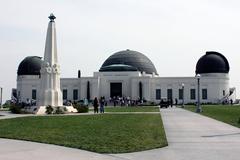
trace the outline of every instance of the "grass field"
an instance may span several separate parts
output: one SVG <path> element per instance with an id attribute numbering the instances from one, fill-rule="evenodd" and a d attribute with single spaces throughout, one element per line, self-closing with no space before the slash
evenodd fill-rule
<path id="1" fill-rule="evenodd" d="M 232 125 L 240 128 L 240 106 L 221 105 L 203 105 L 202 108 L 203 108 L 203 112 L 201 114 L 215 119 Z M 196 111 L 196 107 L 194 106 L 186 106 L 185 108 L 194 112 Z"/>
<path id="2" fill-rule="evenodd" d="M 12 119 L 0 120 L 0 137 L 6 138 L 26 140 L 54 144 L 87 150 L 102 153 L 119 153 L 139 151 L 162 147 L 166 146 L 167 142 L 160 114 L 139 114 L 133 115 L 127 114 L 119 115 L 104 114 L 100 115 L 67 116 L 48 116 L 26 117 Z"/>
<path id="3" fill-rule="evenodd" d="M 132 107 L 133 106 L 129 107 L 123 107 L 117 106 L 119 107 L 105 107 L 105 112 L 159 112 L 159 107 L 155 106 L 140 106 L 134 107 L 136 106 Z"/>

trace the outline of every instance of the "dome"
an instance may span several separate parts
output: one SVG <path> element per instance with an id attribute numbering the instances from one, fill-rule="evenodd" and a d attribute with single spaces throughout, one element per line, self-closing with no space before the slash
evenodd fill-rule
<path id="1" fill-rule="evenodd" d="M 229 73 L 229 69 L 230 69 L 228 61 L 223 55 L 217 52 L 211 51 L 207 51 L 206 54 L 199 59 L 196 66 L 196 70 L 195 72 L 196 74 L 211 73 Z"/>
<path id="2" fill-rule="evenodd" d="M 29 56 L 25 58 L 19 65 L 17 73 L 19 75 L 40 75 L 40 71 L 42 62 L 41 57 L 33 56 Z"/>
<path id="3" fill-rule="evenodd" d="M 143 54 L 139 52 L 130 50 L 123 50 L 125 51 L 120 51 L 115 53 L 105 60 L 99 71 L 101 72 L 120 71 L 134 71 L 147 72 L 145 73 L 150 74 L 154 73 L 157 74 L 156 68 L 155 67 L 149 58 L 147 57 Z"/>
<path id="4" fill-rule="evenodd" d="M 114 71 L 138 71 L 138 69 L 132 66 L 119 64 L 114 64 L 116 65 L 111 65 L 103 67 L 101 67 L 101 72 Z"/>

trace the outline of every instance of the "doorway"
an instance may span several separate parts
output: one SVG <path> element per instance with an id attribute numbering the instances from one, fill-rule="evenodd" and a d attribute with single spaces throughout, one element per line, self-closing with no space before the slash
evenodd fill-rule
<path id="1" fill-rule="evenodd" d="M 122 83 L 110 83 L 110 97 L 114 98 L 113 97 L 115 96 L 116 98 L 117 96 L 122 97 Z"/>

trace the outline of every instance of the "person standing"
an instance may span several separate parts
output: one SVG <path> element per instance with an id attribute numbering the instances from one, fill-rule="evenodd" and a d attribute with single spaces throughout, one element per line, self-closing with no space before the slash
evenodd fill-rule
<path id="1" fill-rule="evenodd" d="M 101 97 L 100 102 L 100 113 L 104 113 L 104 109 L 105 99 L 104 97 Z"/>
<path id="2" fill-rule="evenodd" d="M 113 99 L 114 107 L 116 107 L 117 101 L 115 95 Z"/>
<path id="3" fill-rule="evenodd" d="M 173 99 L 171 97 L 170 102 L 171 109 L 173 106 Z"/>
<path id="4" fill-rule="evenodd" d="M 97 97 L 95 97 L 94 100 L 93 104 L 94 108 L 94 113 L 98 113 L 98 109 L 99 103 Z"/>
<path id="5" fill-rule="evenodd" d="M 85 97 L 84 100 L 84 106 L 88 106 L 88 101 Z"/>
<path id="6" fill-rule="evenodd" d="M 175 103 L 176 107 L 178 104 L 178 100 L 179 99 L 175 98 Z"/>

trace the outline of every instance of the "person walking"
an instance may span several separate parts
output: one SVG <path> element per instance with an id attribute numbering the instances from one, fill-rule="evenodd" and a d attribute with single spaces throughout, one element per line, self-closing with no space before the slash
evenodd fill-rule
<path id="1" fill-rule="evenodd" d="M 95 97 L 94 100 L 93 104 L 94 108 L 94 113 L 98 113 L 98 109 L 99 103 L 97 97 Z"/>

